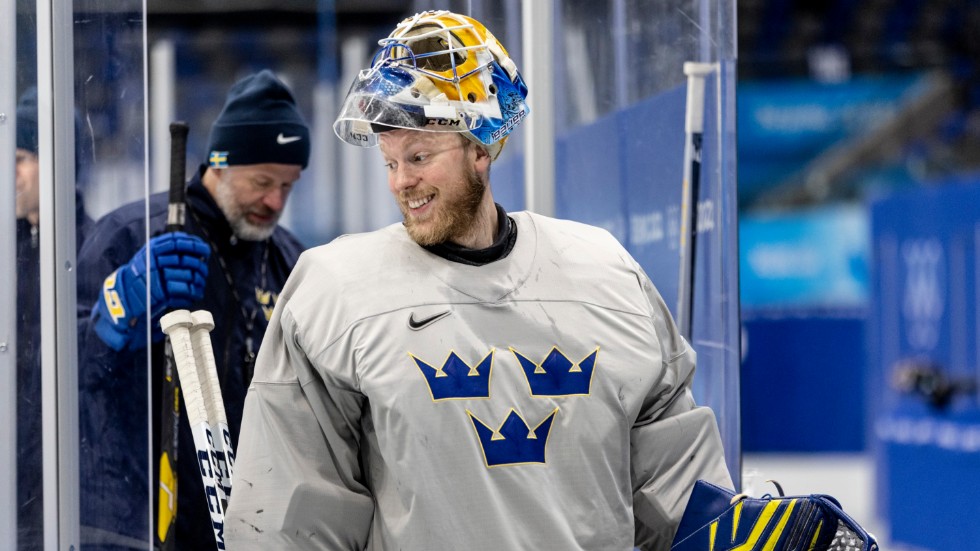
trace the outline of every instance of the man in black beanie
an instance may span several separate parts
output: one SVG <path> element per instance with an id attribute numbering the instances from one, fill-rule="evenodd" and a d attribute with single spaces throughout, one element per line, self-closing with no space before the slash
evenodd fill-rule
<path id="1" fill-rule="evenodd" d="M 145 548 L 146 525 L 160 538 L 158 522 L 166 529 L 167 500 L 177 493 L 175 550 L 215 549 L 215 542 L 186 414 L 180 418 L 176 480 L 180 491 L 166 474 L 148 472 L 145 452 L 148 446 L 146 403 L 138 398 L 147 387 L 146 346 L 150 346 L 152 395 L 155 402 L 160 396 L 164 362 L 163 337 L 158 321 L 165 312 L 179 308 L 210 310 L 216 323 L 211 337 L 233 444 L 237 441 L 244 398 L 252 373 L 253 360 L 280 291 L 302 248 L 296 237 L 277 224 L 291 190 L 309 161 L 311 135 L 290 91 L 271 71 L 265 70 L 234 83 L 209 134 L 207 157 L 186 187 L 187 216 L 184 231 L 165 233 L 168 198 L 166 192 L 149 197 L 149 243 L 145 245 L 144 202 L 123 206 L 103 217 L 79 254 L 80 361 L 81 443 L 81 516 L 83 549 Z M 155 403 L 148 415 L 156 433 L 152 436 L 154 472 L 158 470 L 161 404 Z M 147 511 L 147 494 L 153 488 L 155 509 L 163 499 L 165 514 Z M 148 314 L 151 322 L 151 343 L 146 342 Z"/>
<path id="2" fill-rule="evenodd" d="M 40 198 L 39 181 L 37 88 L 31 87 L 19 97 L 16 113 L 16 144 L 15 197 L 17 264 L 17 500 L 18 551 L 39 550 L 43 548 L 43 530 L 42 469 L 38 468 L 42 461 L 41 438 L 41 398 L 40 263 L 39 246 Z M 84 211 L 81 194 L 76 191 L 76 243 L 81 244 L 94 222 Z M 76 118 L 76 149 L 83 142 L 79 124 Z"/>

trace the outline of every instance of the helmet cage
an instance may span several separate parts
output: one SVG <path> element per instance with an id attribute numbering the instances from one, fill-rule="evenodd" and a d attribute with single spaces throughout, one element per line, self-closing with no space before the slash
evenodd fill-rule
<path id="1" fill-rule="evenodd" d="M 453 86 L 455 93 L 454 99 L 475 102 L 478 98 L 465 94 L 460 84 L 473 75 L 487 68 L 494 60 L 494 56 L 490 54 L 486 39 L 480 38 L 472 24 L 461 24 L 449 27 L 440 26 L 433 23 L 423 23 L 415 26 L 410 26 L 401 36 L 385 38 L 378 42 L 383 48 L 378 52 L 382 57 L 396 63 L 410 63 L 414 69 L 437 81 Z M 465 31 L 477 39 L 478 43 L 468 46 L 458 37 L 458 31 Z M 430 47 L 431 42 L 437 42 L 437 48 Z M 447 62 L 437 63 L 440 58 L 446 58 Z M 418 49 L 422 49 L 421 53 L 414 53 Z"/>

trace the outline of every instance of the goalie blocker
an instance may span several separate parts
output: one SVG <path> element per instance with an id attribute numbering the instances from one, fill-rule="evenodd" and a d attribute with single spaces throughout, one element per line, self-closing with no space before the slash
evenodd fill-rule
<path id="1" fill-rule="evenodd" d="M 767 495 L 760 498 L 754 498 L 699 480 L 694 486 L 670 551 L 725 551 L 737 549 L 741 551 L 879 551 L 875 538 L 844 512 L 835 498 L 820 494 L 793 496 L 775 496 Z"/>

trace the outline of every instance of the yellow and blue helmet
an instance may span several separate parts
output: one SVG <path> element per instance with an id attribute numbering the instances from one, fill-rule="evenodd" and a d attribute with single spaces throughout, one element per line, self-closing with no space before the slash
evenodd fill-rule
<path id="1" fill-rule="evenodd" d="M 334 126 L 335 133 L 347 143 L 368 147 L 377 145 L 377 133 L 394 128 L 431 131 L 461 132 L 468 138 L 486 147 L 493 158 L 497 157 L 508 135 L 530 112 L 525 101 L 528 90 L 516 66 L 500 43 L 481 23 L 469 17 L 447 11 L 425 11 L 402 21 L 388 37 L 379 41 L 380 49 L 376 54 L 369 69 L 360 71 L 349 91 Z"/>

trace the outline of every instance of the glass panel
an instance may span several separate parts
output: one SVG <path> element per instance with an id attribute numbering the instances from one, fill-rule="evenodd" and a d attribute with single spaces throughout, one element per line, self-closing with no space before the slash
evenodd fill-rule
<path id="1" fill-rule="evenodd" d="M 686 156 L 687 77 L 683 69 L 686 62 L 709 62 L 703 101 L 704 124 L 701 154 L 696 238 L 695 257 L 691 341 L 699 357 L 694 389 L 696 400 L 713 408 L 723 436 L 729 467 L 737 486 L 741 469 L 738 412 L 739 329 L 734 162 L 734 1 L 712 2 L 697 0 L 626 0 L 599 3 L 583 0 L 558 2 L 555 73 L 556 151 L 556 213 L 561 217 L 584 221 L 607 228 L 625 245 L 651 277 L 676 317 L 681 303 L 679 284 L 682 190 L 694 157 Z"/>
<path id="2" fill-rule="evenodd" d="M 40 199 L 37 112 L 36 65 L 36 3 L 20 0 L 17 4 L 16 54 L 16 89 L 18 104 L 16 112 L 15 203 L 17 262 L 17 292 L 16 296 L 17 330 L 16 362 L 17 368 L 17 475 L 16 492 L 17 544 L 19 549 L 40 549 L 43 543 L 43 534 L 41 396 L 40 258 L 39 223 Z"/>
<path id="3" fill-rule="evenodd" d="M 228 147 L 211 147 L 211 132 L 233 84 L 268 68 L 289 87 L 305 120 L 313 121 L 316 37 L 309 27 L 222 21 L 203 33 L 199 21 L 184 21 L 184 28 L 170 20 L 147 31 L 152 41 L 149 72 L 152 85 L 151 149 L 161 175 L 152 182 L 153 193 L 144 201 L 113 211 L 133 189 L 126 186 L 142 180 L 143 160 L 128 156 L 145 148 L 142 142 L 109 141 L 123 176 L 92 177 L 90 186 L 99 180 L 102 188 L 86 194 L 86 206 L 98 207 L 101 218 L 81 254 L 85 299 L 80 299 L 80 309 L 99 303 L 105 278 L 125 264 L 138 271 L 143 265 L 130 261 L 146 238 L 144 226 L 153 239 L 165 232 L 170 146 L 166 126 L 173 120 L 187 121 L 190 130 L 186 155 L 186 216 L 184 229 L 210 250 L 204 296 L 187 307 L 211 311 L 215 321 L 212 341 L 233 444 L 237 439 L 244 397 L 251 375 L 251 362 L 288 273 L 302 247 L 285 229 L 276 229 L 271 238 L 254 237 L 266 208 L 254 197 L 280 197 L 295 216 L 284 210 L 280 221 L 309 245 L 323 241 L 323 210 L 336 206 L 316 199 L 320 183 L 310 178 L 315 166 L 324 161 L 315 149 L 309 166 L 288 197 L 276 195 L 282 172 L 259 173 L 253 178 L 225 181 L 221 175 L 254 174 L 237 166 L 245 156 L 261 156 L 273 148 L 295 143 L 300 131 L 284 124 L 269 135 L 257 124 L 240 133 L 226 130 L 222 138 Z M 127 342 L 122 351 L 114 351 L 83 321 L 82 398 L 102 407 L 82 414 L 83 445 L 98 449 L 90 458 L 82 456 L 83 470 L 110 472 L 111 476 L 89 482 L 93 492 L 82 491 L 82 542 L 146 547 L 137 537 L 176 542 L 177 549 L 206 547 L 214 539 L 183 400 L 163 388 L 165 345 L 153 317 L 150 341 Z M 128 111 L 95 110 L 103 125 L 115 120 L 120 134 L 136 140 L 135 118 L 127 118 Z M 230 168 L 223 172 L 208 168 L 212 150 L 225 150 Z M 169 427 L 177 427 L 176 453 L 162 454 Z M 145 396 L 129 397 L 128 388 L 143 393 L 148 386 L 152 403 L 147 409 Z M 169 532 L 170 507 L 176 505 L 175 532 Z M 175 401 L 181 405 L 177 422 L 167 411 Z M 91 64 L 98 69 L 105 60 L 93 51 Z M 120 31 L 113 43 L 128 41 L 130 36 Z M 138 86 L 122 74 L 118 85 Z M 269 114 L 266 105 L 246 115 Z M 93 85 L 85 93 L 100 94 L 103 88 Z M 147 204 L 150 220 L 139 219 Z M 230 191 L 230 195 L 211 194 L 214 189 Z M 105 97 L 128 91 L 113 89 Z M 147 355 L 152 366 L 147 379 Z M 175 308 L 173 301 L 159 310 Z M 275 178 L 275 186 L 262 186 Z M 156 163 L 152 174 L 160 174 Z"/>
<path id="4" fill-rule="evenodd" d="M 113 351 L 102 337 L 114 335 L 109 323 L 101 327 L 110 331 L 96 333 L 93 311 L 103 320 L 114 314 L 130 315 L 144 297 L 135 284 L 125 289 L 128 279 L 111 288 L 120 292 L 125 313 L 113 309 L 112 296 L 102 293 L 104 280 L 133 257 L 146 241 L 145 216 L 147 209 L 144 67 L 144 40 L 142 2 L 138 0 L 75 0 L 74 5 L 74 45 L 76 192 L 76 234 L 80 245 L 77 270 L 79 331 L 79 387 L 80 535 L 83 548 L 150 548 L 152 475 L 149 440 L 146 315 L 127 334 L 128 339 L 120 352 Z M 137 271 L 146 264 L 138 262 L 131 264 Z"/>
<path id="5" fill-rule="evenodd" d="M 738 479 L 737 395 L 738 336 L 734 233 L 734 128 L 731 121 L 734 92 L 733 1 L 625 0 L 610 2 L 571 0 L 557 4 L 555 92 L 558 168 L 557 215 L 607 227 L 622 241 L 650 274 L 672 307 L 677 293 L 679 208 L 684 166 L 685 61 L 706 61 L 718 64 L 707 82 L 705 138 L 695 295 L 693 344 L 700 354 L 697 399 L 715 408 L 729 450 L 729 465 Z M 79 340 L 81 520 L 83 545 L 148 547 L 158 524 L 153 512 L 159 454 L 149 428 L 160 422 L 160 374 L 148 377 L 147 356 L 163 353 L 161 341 L 148 342 L 149 329 L 138 330 L 121 352 L 112 352 L 93 330 L 90 314 L 97 307 L 104 279 L 129 260 L 146 241 L 147 206 L 143 18 L 140 0 L 76 0 L 74 12 L 77 199 Z M 505 0 L 434 5 L 473 13 L 511 47 L 510 55 L 521 65 L 520 2 Z M 523 208 L 522 132 L 517 131 L 493 172 L 495 192 L 508 211 Z M 33 10 L 33 1 L 18 0 L 18 96 L 36 81 L 33 30 L 20 24 L 23 12 Z M 26 324 L 30 307 L 18 305 L 18 320 Z M 37 294 L 37 275 L 21 278 Z M 102 219 L 97 227 L 88 227 L 87 219 Z M 21 343 L 17 353 L 37 351 Z M 18 292 L 18 299 L 27 301 L 32 292 Z M 114 210 L 129 202 L 125 214 Z M 304 83 L 296 73 L 293 85 Z"/>
<path id="6" fill-rule="evenodd" d="M 0 548 L 15 548 L 17 538 L 17 511 L 19 502 L 17 492 L 17 432 L 19 417 L 17 355 L 17 334 L 20 325 L 16 308 L 17 286 L 17 220 L 14 214 L 16 207 L 16 186 L 7 184 L 0 193 L 0 280 L 7 283 L 0 291 Z M 16 101 L 16 79 L 4 78 L 0 80 L 0 103 L 6 116 L 0 116 L 0 173 L 15 174 L 16 125 L 17 119 L 13 107 Z M 15 74 L 16 60 L 16 31 L 15 2 L 0 1 L 0 69 L 5 77 Z"/>
<path id="7" fill-rule="evenodd" d="M 309 166 L 300 172 L 297 153 L 286 158 L 269 158 L 271 152 L 307 142 L 297 123 L 283 123 L 296 115 L 277 92 L 265 86 L 265 102 L 256 94 L 258 83 L 270 87 L 271 77 L 253 78 L 266 69 L 287 86 L 304 121 L 312 121 L 316 35 L 309 29 L 269 23 L 262 26 L 240 23 L 200 32 L 199 26 L 152 28 L 153 50 L 168 42 L 173 48 L 173 66 L 161 67 L 154 60 L 151 74 L 160 78 L 151 85 L 154 93 L 172 83 L 174 90 L 173 118 L 189 123 L 185 231 L 210 250 L 203 296 L 188 309 L 210 311 L 216 321 L 211 337 L 232 444 L 237 442 L 245 393 L 251 377 L 252 362 L 281 289 L 303 245 L 324 241 L 325 202 L 316 199 L 320 183 L 311 177 L 321 159 L 320 149 L 314 147 Z M 167 487 L 160 499 L 175 499 L 177 520 L 174 534 L 167 535 L 159 515 L 150 518 L 154 537 L 176 542 L 176 549 L 215 546 L 205 491 L 197 468 L 185 401 L 181 401 L 175 456 L 169 453 L 164 467 L 161 450 L 166 436 L 158 429 L 171 419 L 162 404 L 152 406 L 149 423 L 154 427 L 154 468 L 173 470 L 177 489 Z M 150 195 L 150 232 L 153 237 L 164 232 L 165 191 Z M 151 345 L 153 398 L 159 401 L 164 362 L 160 342 Z M 236 101 L 237 113 L 223 110 L 230 93 L 241 94 L 243 89 L 253 91 L 250 99 L 240 94 Z M 277 229 L 253 219 L 282 212 Z M 296 171 L 267 168 L 274 160 L 279 166 L 295 164 Z M 168 479 L 163 469 L 154 476 L 162 489 Z M 161 107 L 157 96 L 153 104 L 154 122 Z M 273 94 L 281 111 L 270 113 Z M 150 145 L 165 148 L 164 162 L 168 162 L 168 143 Z M 278 187 L 287 179 L 294 185 L 288 189 Z M 267 167 L 264 171 L 248 165 L 260 165 Z M 251 77 L 247 88 L 240 83 Z"/>

